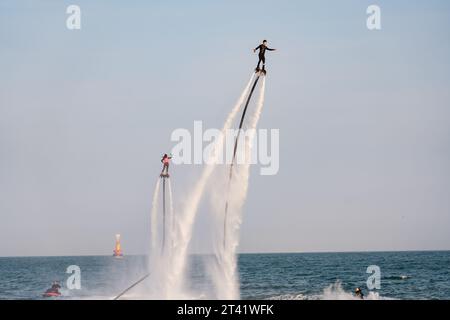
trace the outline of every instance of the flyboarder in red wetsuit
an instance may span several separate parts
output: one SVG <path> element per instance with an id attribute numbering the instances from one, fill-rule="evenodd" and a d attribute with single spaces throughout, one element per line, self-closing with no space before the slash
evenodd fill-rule
<path id="1" fill-rule="evenodd" d="M 160 175 L 162 177 L 169 177 L 168 171 L 169 169 L 169 165 L 170 159 L 173 157 L 166 155 L 168 154 L 164 154 L 161 160 L 162 164 L 163 162 L 163 167 L 162 171 Z"/>

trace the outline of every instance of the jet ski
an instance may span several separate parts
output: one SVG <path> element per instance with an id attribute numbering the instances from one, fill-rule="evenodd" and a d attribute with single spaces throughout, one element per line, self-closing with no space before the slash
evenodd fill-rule
<path id="1" fill-rule="evenodd" d="M 58 290 L 58 292 L 54 292 L 50 291 L 47 290 L 43 295 L 43 297 L 57 297 L 61 296 L 61 294 Z"/>
<path id="2" fill-rule="evenodd" d="M 58 282 L 54 282 L 52 285 L 52 287 L 48 289 L 43 293 L 43 297 L 56 297 L 61 296 L 61 294 L 59 290 L 61 287 Z"/>

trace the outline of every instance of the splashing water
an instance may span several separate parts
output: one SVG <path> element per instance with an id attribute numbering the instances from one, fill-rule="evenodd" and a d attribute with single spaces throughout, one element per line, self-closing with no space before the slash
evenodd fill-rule
<path id="1" fill-rule="evenodd" d="M 171 181 L 172 180 L 168 179 L 168 190 L 169 210 L 168 223 L 167 221 L 169 228 L 169 242 L 170 248 L 169 252 L 172 252 L 172 250 L 174 242 L 174 231 L 175 219 L 173 201 L 173 194 L 172 190 Z"/>
<path id="2" fill-rule="evenodd" d="M 163 186 L 167 190 L 163 190 L 163 195 L 167 193 L 167 198 L 163 199 L 164 203 L 168 205 L 168 210 L 165 221 L 163 220 L 164 225 L 160 226 L 167 231 L 165 235 L 166 239 L 163 250 L 161 239 L 158 238 L 158 219 L 159 199 L 161 195 L 160 190 L 161 181 L 162 179 L 158 177 L 153 197 L 151 216 L 151 230 L 152 234 L 151 243 L 151 249 L 148 274 L 150 274 L 149 279 L 146 283 L 147 289 L 144 294 L 141 289 L 139 294 L 133 298 L 140 297 L 143 293 L 146 298 L 154 299 L 169 298 L 168 292 L 172 282 L 171 282 L 169 278 L 162 278 L 161 275 L 165 273 L 165 271 L 170 263 L 173 252 L 174 242 L 174 236 L 173 227 L 175 219 L 174 215 L 173 196 L 171 183 L 171 179 L 165 179 Z M 133 290 L 135 293 L 127 293 L 127 297 L 130 297 L 130 294 L 136 294 L 137 290 Z"/>
<path id="3" fill-rule="evenodd" d="M 344 290 L 340 281 L 337 281 L 333 284 L 332 284 L 325 288 L 321 294 L 306 294 L 302 293 L 296 294 L 286 294 L 282 295 L 274 296 L 267 300 L 362 300 L 350 292 Z M 364 300 L 393 300 L 390 298 L 380 296 L 378 292 L 374 292 L 370 291 L 365 295 Z"/>
<path id="4" fill-rule="evenodd" d="M 158 204 L 160 185 L 160 179 L 158 178 L 155 188 L 152 201 L 151 220 L 151 249 L 152 253 L 156 251 L 155 250 L 157 246 L 157 225 L 158 219 L 157 221 Z"/>
<path id="5" fill-rule="evenodd" d="M 216 290 L 216 294 L 219 299 L 239 299 L 239 279 L 237 267 L 237 258 L 236 253 L 239 242 L 239 232 L 242 219 L 242 209 L 247 195 L 252 148 L 257 126 L 262 110 L 264 102 L 265 86 L 265 77 L 263 77 L 256 108 L 250 119 L 246 134 L 243 142 L 244 146 L 244 160 L 242 165 L 233 166 L 234 172 L 230 182 L 228 198 L 223 200 L 223 187 L 229 178 L 228 174 L 223 174 L 219 176 L 222 182 L 218 183 L 218 178 L 214 179 L 214 183 L 209 190 L 213 200 L 212 203 L 213 210 L 219 218 L 215 223 L 216 233 L 223 236 L 222 228 L 224 216 L 223 205 L 224 201 L 228 201 L 228 207 L 225 230 L 227 230 L 225 247 L 222 244 L 222 238 L 216 238 L 216 244 L 215 248 L 217 260 L 215 264 L 209 267 L 209 272 L 211 273 Z"/>
<path id="6" fill-rule="evenodd" d="M 230 128 L 248 93 L 255 76 L 253 73 L 235 105 L 227 117 L 219 137 L 214 143 L 211 152 L 205 160 L 206 164 L 199 179 L 195 185 L 183 209 L 175 220 L 173 205 L 173 197 L 170 179 L 167 179 L 169 209 L 166 222 L 168 226 L 168 244 L 164 251 L 159 250 L 159 242 L 157 230 L 158 218 L 158 201 L 160 190 L 160 178 L 157 183 L 154 191 L 151 216 L 152 234 L 151 242 L 152 252 L 150 256 L 150 276 L 147 284 L 151 284 L 147 298 L 180 299 L 191 299 L 199 295 L 186 290 L 186 281 L 185 270 L 188 246 L 192 235 L 192 230 L 199 204 L 211 176 L 218 164 L 220 153 L 224 146 L 226 133 Z M 246 197 L 249 163 L 238 170 L 234 185 L 237 185 L 236 189 L 241 191 L 232 193 L 232 210 L 239 214 L 233 214 L 229 223 L 233 235 L 231 243 L 227 250 L 220 255 L 220 269 L 214 273 L 225 275 L 224 285 L 217 287 L 217 298 L 234 299 L 239 298 L 239 290 L 237 272 L 236 249 L 239 241 L 238 234 L 241 219 L 240 210 Z M 265 81 L 263 77 L 263 83 L 255 113 L 250 122 L 250 127 L 255 129 L 263 105 Z M 245 145 L 245 154 L 249 156 L 252 145 L 251 141 Z M 254 132 L 248 138 L 253 141 Z"/>
<path id="7" fill-rule="evenodd" d="M 168 285 L 168 298 L 176 299 L 179 298 L 190 298 L 184 290 L 185 278 L 184 274 L 186 263 L 188 246 L 192 235 L 192 230 L 198 207 L 206 186 L 207 182 L 211 175 L 219 159 L 219 151 L 223 148 L 225 132 L 229 129 L 241 106 L 249 90 L 254 77 L 253 73 L 250 79 L 244 90 L 233 108 L 227 117 L 222 129 L 220 137 L 215 141 L 214 146 L 206 161 L 206 165 L 200 177 L 194 187 L 183 210 L 175 222 L 174 243 L 170 261 L 167 266 L 167 270 L 160 276 L 165 279 Z"/>

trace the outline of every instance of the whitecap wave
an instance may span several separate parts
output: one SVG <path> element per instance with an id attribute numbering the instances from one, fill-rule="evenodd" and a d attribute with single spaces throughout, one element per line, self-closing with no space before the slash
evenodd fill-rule
<path id="1" fill-rule="evenodd" d="M 339 281 L 325 288 L 322 293 L 318 294 L 305 294 L 301 293 L 297 294 L 287 294 L 279 295 L 268 298 L 270 300 L 361 300 L 350 292 L 345 291 L 342 286 L 342 285 Z M 370 291 L 365 295 L 364 300 L 393 300 L 392 298 L 384 297 L 377 292 Z"/>

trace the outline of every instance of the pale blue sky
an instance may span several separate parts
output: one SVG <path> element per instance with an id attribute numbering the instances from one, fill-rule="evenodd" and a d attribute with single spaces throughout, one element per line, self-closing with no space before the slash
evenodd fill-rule
<path id="1" fill-rule="evenodd" d="M 194 120 L 203 120 L 206 127 L 220 127 L 256 64 L 256 57 L 251 51 L 264 37 L 279 51 L 268 53 L 266 102 L 259 127 L 280 129 L 280 173 L 275 176 L 258 176 L 259 168 L 253 167 L 242 230 L 241 252 L 450 249 L 450 44 L 450 3 L 445 1 L 158 1 L 10 1 L 0 0 L 0 255 L 52 255 L 111 254 L 115 233 L 122 233 L 124 250 L 129 253 L 145 253 L 148 247 L 150 203 L 156 176 L 160 170 L 159 155 L 171 149 L 170 134 L 176 128 L 192 128 Z M 200 167 L 178 166 L 172 168 L 175 197 L 180 198 L 196 178 Z M 66 6 L 77 3 L 82 9 L 82 31 L 70 31 L 65 27 Z M 374 2 L 382 8 L 382 30 L 373 32 L 366 29 L 366 7 Z M 209 238 L 202 208 L 193 241 L 193 250 L 201 251 Z"/>

